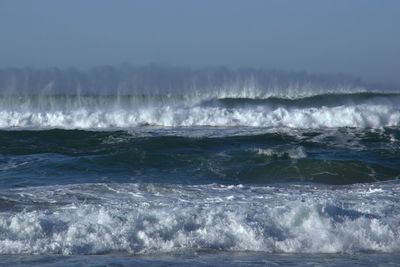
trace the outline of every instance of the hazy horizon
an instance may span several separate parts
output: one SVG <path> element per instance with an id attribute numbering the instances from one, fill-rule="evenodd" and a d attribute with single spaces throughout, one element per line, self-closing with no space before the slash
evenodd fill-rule
<path id="1" fill-rule="evenodd" d="M 198 1 L 103 1 L 56 1 L 46 0 L 33 2 L 4 0 L 0 4 L 0 68 L 17 67 L 47 68 L 51 67 L 89 69 L 97 66 L 110 65 L 116 66 L 124 62 L 137 65 L 159 64 L 197 68 L 209 66 L 225 66 L 229 68 L 255 68 L 300 71 L 317 74 L 334 74 L 341 73 L 359 77 L 367 82 L 400 85 L 400 15 L 400 2 L 392 0 L 376 1 L 322 1 L 310 0 L 298 2 L 284 1 Z"/>
<path id="2" fill-rule="evenodd" d="M 394 89 L 400 89 L 400 83 L 388 80 L 372 80 L 362 76 L 350 73 L 342 72 L 327 72 L 309 71 L 302 69 L 288 69 L 267 67 L 241 66 L 232 66 L 219 64 L 199 66 L 181 65 L 165 64 L 156 62 L 152 62 L 145 64 L 136 64 L 128 62 L 122 62 L 118 64 L 101 64 L 90 66 L 77 66 L 73 65 L 59 66 L 55 65 L 47 66 L 34 66 L 30 65 L 16 66 L 4 66 L 0 67 L 0 71 L 16 70 L 21 71 L 28 70 L 44 72 L 55 70 L 63 72 L 76 71 L 83 74 L 92 72 L 97 70 L 112 69 L 116 70 L 126 68 L 149 68 L 153 67 L 165 69 L 172 69 L 198 71 L 222 69 L 238 72 L 245 70 L 267 72 L 289 73 L 296 74 L 301 74 L 306 76 L 325 77 L 329 79 L 333 77 L 356 80 L 366 85 L 379 87 L 377 89 L 387 88 Z"/>

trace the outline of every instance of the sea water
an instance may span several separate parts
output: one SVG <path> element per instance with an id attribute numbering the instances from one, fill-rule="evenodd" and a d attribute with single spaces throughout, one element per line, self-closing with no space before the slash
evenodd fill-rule
<path id="1" fill-rule="evenodd" d="M 121 266 L 165 265 L 188 266 L 254 266 L 306 265 L 310 266 L 397 265 L 400 258 L 400 94 L 355 87 L 351 90 L 307 89 L 272 91 L 257 89 L 203 91 L 193 90 L 164 93 L 152 93 L 88 94 L 43 92 L 34 94 L 9 92 L 2 95 L 0 113 L 0 264 L 12 266 Z"/>

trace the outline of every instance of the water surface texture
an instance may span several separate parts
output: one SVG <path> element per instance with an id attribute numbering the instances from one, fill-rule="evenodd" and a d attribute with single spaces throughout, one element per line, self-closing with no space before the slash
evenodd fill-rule
<path id="1" fill-rule="evenodd" d="M 310 266 L 395 265 L 400 263 L 400 94 L 394 91 L 376 90 L 357 83 L 306 77 L 297 83 L 278 76 L 274 84 L 264 82 L 260 75 L 224 73 L 230 82 L 216 80 L 214 72 L 187 75 L 195 82 L 178 84 L 166 73 L 166 78 L 154 83 L 144 74 L 112 93 L 99 89 L 97 94 L 92 91 L 63 92 L 55 90 L 59 78 L 45 90 L 26 90 L 20 78 L 3 80 L 0 112 L 0 264 L 18 266 L 98 266 L 104 265 L 141 266 L 145 265 L 208 266 L 306 265 Z M 32 87 L 42 85 L 30 81 Z"/>

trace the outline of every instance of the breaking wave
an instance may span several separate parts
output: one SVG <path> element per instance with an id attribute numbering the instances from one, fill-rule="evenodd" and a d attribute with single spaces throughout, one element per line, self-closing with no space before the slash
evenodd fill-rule
<path id="1" fill-rule="evenodd" d="M 307 253 L 350 253 L 363 251 L 400 252 L 399 203 L 395 196 L 399 194 L 399 187 L 397 183 L 392 184 L 356 185 L 336 191 L 329 188 L 317 188 L 313 186 L 294 186 L 290 188 L 209 185 L 199 186 L 174 186 L 151 184 L 122 184 L 118 185 L 96 184 L 44 187 L 2 191 L 1 201 L 2 211 L 0 215 L 0 254 L 93 254 L 122 251 L 134 254 L 139 253 L 167 252 L 194 249 Z M 30 210 L 31 204 L 35 204 L 36 209 Z M 14 211 L 5 209 L 4 203 Z M 18 210 L 18 206 L 24 206 L 23 210 Z"/>
<path id="2" fill-rule="evenodd" d="M 269 127 L 310 128 L 348 127 L 375 128 L 400 125 L 400 94 L 392 94 L 358 93 L 360 94 L 322 95 L 292 100 L 281 98 L 269 98 L 265 99 L 249 98 L 240 98 L 204 99 L 187 101 L 183 98 L 175 97 L 162 98 L 153 96 L 59 96 L 4 97 L 1 104 L 0 117 L 0 127 L 4 129 L 9 128 L 40 128 L 87 129 L 129 128 L 140 126 L 180 127 L 207 126 L 227 127 L 234 126 Z"/>
<path id="3" fill-rule="evenodd" d="M 166 67 L 155 65 L 140 67 L 122 65 L 118 67 L 101 67 L 83 72 L 76 69 L 0 69 L 0 128 L 29 128 L 96 129 L 129 128 L 146 125 L 165 127 L 186 127 L 207 126 L 228 127 L 233 126 L 256 127 L 324 128 L 331 127 L 363 127 L 376 128 L 388 126 L 398 126 L 400 122 L 400 95 L 397 89 L 382 85 L 368 84 L 357 78 L 343 75 L 314 75 L 306 73 L 256 69 L 241 69 L 215 68 L 193 69 L 178 67 Z"/>

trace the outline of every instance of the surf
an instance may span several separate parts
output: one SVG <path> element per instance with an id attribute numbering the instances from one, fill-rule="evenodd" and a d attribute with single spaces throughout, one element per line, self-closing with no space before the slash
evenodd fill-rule
<path id="1" fill-rule="evenodd" d="M 225 251 L 248 251 L 270 253 L 343 253 L 376 252 L 399 253 L 399 201 L 386 196 L 399 194 L 399 183 L 392 183 L 371 185 L 355 185 L 334 190 L 328 188 L 312 186 L 304 187 L 267 187 L 208 185 L 197 186 L 189 185 L 132 184 L 104 184 L 94 184 L 42 187 L 7 190 L 2 189 L 0 201 L 2 208 L 5 202 L 9 207 L 3 209 L 0 215 L 0 225 L 2 232 L 0 243 L 1 254 L 52 254 L 71 255 L 112 253 L 145 254 L 175 252 L 192 250 Z M 41 207 L 29 208 L 30 203 L 41 203 Z"/>
<path id="2" fill-rule="evenodd" d="M 292 128 L 324 128 L 343 127 L 378 128 L 400 125 L 400 106 L 398 105 L 399 95 L 380 95 L 364 98 L 356 94 L 348 97 L 342 95 L 334 98 L 330 95 L 289 101 L 282 99 L 214 99 L 198 103 L 188 103 L 176 100 L 172 103 L 159 102 L 154 100 L 144 103 L 136 104 L 137 99 L 133 97 L 126 99 L 123 103 L 117 98 L 90 97 L 86 99 L 78 96 L 65 98 L 61 97 L 41 98 L 39 102 L 31 99 L 5 99 L 0 112 L 0 128 L 5 129 L 25 128 L 38 129 L 49 129 L 53 128 L 70 129 L 127 129 L 140 126 L 185 127 L 209 126 L 218 127 L 241 127 Z"/>

